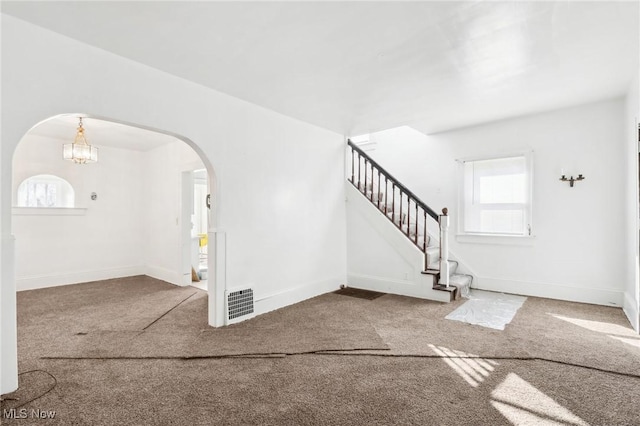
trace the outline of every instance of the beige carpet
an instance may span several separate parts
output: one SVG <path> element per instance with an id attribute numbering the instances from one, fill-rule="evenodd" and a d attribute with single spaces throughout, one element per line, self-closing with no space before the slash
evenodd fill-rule
<path id="1" fill-rule="evenodd" d="M 20 389 L 2 402 L 2 410 L 28 408 L 28 419 L 2 419 L 2 424 L 182 425 L 293 424 L 342 425 L 346 424 L 489 425 L 512 424 L 633 425 L 640 416 L 640 337 L 631 330 L 620 309 L 533 298 L 528 299 L 504 332 L 443 319 L 465 300 L 444 304 L 388 295 L 370 301 L 331 293 L 223 329 L 211 329 L 206 322 L 206 293 L 192 288 L 179 288 L 144 276 L 24 292 L 18 294 Z M 56 411 L 53 420 L 33 419 L 31 409 Z"/>
<path id="2" fill-rule="evenodd" d="M 69 309 L 64 309 L 63 295 L 55 295 L 54 289 L 42 290 L 42 297 L 54 300 L 59 309 L 58 316 L 41 307 L 20 314 L 19 323 L 25 335 L 46 337 L 48 341 L 46 347 L 33 338 L 21 340 L 27 346 L 24 352 L 50 358 L 177 357 L 186 358 L 227 355 L 302 352 L 326 350 L 388 349 L 366 316 L 366 305 L 349 297 L 311 299 L 282 310 L 271 312 L 249 321 L 218 329 L 207 326 L 207 293 L 194 288 L 180 288 L 146 277 L 135 281 L 130 279 L 63 287 L 61 292 L 74 301 Z M 39 291 L 20 295 L 20 304 L 35 305 Z M 125 297 L 132 282 L 135 289 L 130 298 Z M 104 291 L 106 297 L 98 296 L 96 292 Z"/>

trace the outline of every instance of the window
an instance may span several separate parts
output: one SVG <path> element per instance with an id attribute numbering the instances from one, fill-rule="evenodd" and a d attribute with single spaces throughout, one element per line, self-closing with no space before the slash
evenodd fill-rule
<path id="1" fill-rule="evenodd" d="M 519 155 L 509 157 L 475 160 L 462 162 L 463 183 L 461 212 L 461 229 L 463 234 L 479 234 L 521 236 L 531 235 L 531 155 Z"/>
<path id="2" fill-rule="evenodd" d="M 17 192 L 17 207 L 31 207 L 50 208 L 55 207 L 70 208 L 74 208 L 74 191 L 71 185 L 65 180 L 53 175 L 38 175 L 27 178 L 19 186 Z"/>

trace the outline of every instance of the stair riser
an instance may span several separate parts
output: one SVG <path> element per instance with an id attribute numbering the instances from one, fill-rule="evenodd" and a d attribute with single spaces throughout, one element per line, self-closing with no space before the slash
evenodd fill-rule
<path id="1" fill-rule="evenodd" d="M 455 261 L 449 261 L 449 275 L 450 277 L 456 273 L 458 267 L 458 263 Z M 439 275 L 440 266 L 439 262 L 434 262 L 436 263 L 430 263 L 427 269 L 438 273 Z"/>

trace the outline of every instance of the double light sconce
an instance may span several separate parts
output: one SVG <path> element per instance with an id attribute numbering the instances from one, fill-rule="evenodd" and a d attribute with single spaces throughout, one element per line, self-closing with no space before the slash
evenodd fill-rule
<path id="1" fill-rule="evenodd" d="M 581 174 L 579 174 L 577 178 L 574 178 L 573 174 L 569 179 L 563 173 L 561 177 L 559 180 L 565 182 L 569 182 L 570 187 L 573 187 L 575 182 L 584 180 L 586 178 Z"/>

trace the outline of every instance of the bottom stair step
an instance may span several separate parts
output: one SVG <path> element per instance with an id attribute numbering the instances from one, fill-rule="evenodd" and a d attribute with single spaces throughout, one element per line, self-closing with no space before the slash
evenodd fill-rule
<path id="1" fill-rule="evenodd" d="M 467 298 L 469 297 L 470 288 L 472 281 L 472 276 L 463 274 L 452 274 L 449 279 L 450 286 L 454 286 L 458 288 L 458 292 L 459 296 Z"/>
<path id="2" fill-rule="evenodd" d="M 449 292 L 450 296 L 449 301 L 457 300 L 459 296 L 458 297 L 459 292 L 457 288 L 458 287 L 452 286 L 446 287 L 445 285 L 439 284 L 434 284 L 433 287 L 434 290 L 438 290 L 442 291 Z"/>
<path id="3" fill-rule="evenodd" d="M 438 290 L 444 291 L 448 291 L 451 295 L 451 300 L 456 300 L 462 297 L 469 297 L 470 288 L 472 281 L 472 276 L 463 274 L 452 274 L 449 279 L 449 287 L 441 284 L 434 284 L 433 289 Z"/>

